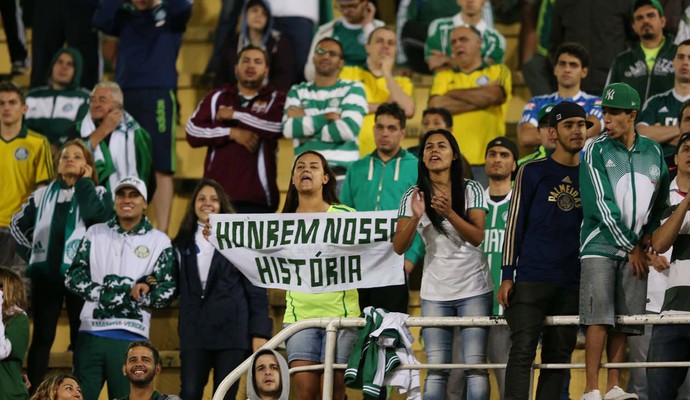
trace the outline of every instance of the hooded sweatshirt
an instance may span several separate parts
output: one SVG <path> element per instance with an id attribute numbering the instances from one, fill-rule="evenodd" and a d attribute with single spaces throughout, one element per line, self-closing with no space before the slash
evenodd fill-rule
<path id="1" fill-rule="evenodd" d="M 48 70 L 47 85 L 34 88 L 27 93 L 26 100 L 28 110 L 25 116 L 25 121 L 28 128 L 42 134 L 47 137 L 50 143 L 56 146 L 60 146 L 68 140 L 74 138 L 70 129 L 75 122 L 83 119 L 88 111 L 90 94 L 87 89 L 81 87 L 83 63 L 82 57 L 78 50 L 69 47 L 58 50 L 55 55 Z M 72 56 L 74 67 L 74 74 L 70 83 L 63 89 L 53 89 L 50 83 L 53 68 L 57 60 L 65 52 Z"/>
<path id="2" fill-rule="evenodd" d="M 267 20 L 260 46 L 266 51 L 269 57 L 269 74 L 267 84 L 275 87 L 282 91 L 287 92 L 291 87 L 293 76 L 292 48 L 286 37 L 277 30 L 273 29 L 274 20 L 269 2 L 264 0 L 245 1 L 242 11 L 243 16 L 239 33 L 232 32 L 227 36 L 221 49 L 219 61 L 216 73 L 215 86 L 220 87 L 226 84 L 235 84 L 237 80 L 235 73 L 235 66 L 238 60 L 238 52 L 251 43 L 249 36 L 249 29 L 246 22 L 246 16 L 248 8 L 257 5 L 263 6 L 267 16 Z"/>
<path id="3" fill-rule="evenodd" d="M 252 357 L 251 367 L 247 374 L 247 384 L 246 391 L 248 400 L 260 400 L 260 398 L 256 391 L 256 388 L 254 384 L 254 375 L 255 363 L 259 356 L 266 354 L 273 354 L 277 359 L 280 369 L 280 377 L 282 385 L 279 400 L 288 400 L 290 391 L 289 382 L 290 382 L 289 369 L 287 362 L 279 353 L 271 349 L 265 349 L 260 351 Z"/>

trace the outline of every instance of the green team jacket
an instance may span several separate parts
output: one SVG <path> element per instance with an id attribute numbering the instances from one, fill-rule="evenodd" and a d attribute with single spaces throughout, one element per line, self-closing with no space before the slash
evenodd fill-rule
<path id="1" fill-rule="evenodd" d="M 652 71 L 650 72 L 645 61 L 645 56 L 642 50 L 640 43 L 637 43 L 627 50 L 618 54 L 609 72 L 606 85 L 617 82 L 625 82 L 637 90 L 640 97 L 641 105 L 645 103 L 646 99 L 654 95 L 671 89 L 674 85 L 674 71 L 672 63 L 676 52 L 677 47 L 673 42 L 672 37 L 666 36 L 663 44 L 658 54 Z"/>
<path id="2" fill-rule="evenodd" d="M 29 344 L 29 317 L 23 312 L 12 317 L 6 321 L 5 332 L 5 337 L 12 343 L 12 347 L 10 355 L 0 361 L 0 399 L 5 400 L 25 400 L 29 399 L 28 392 L 22 378 L 22 366 Z"/>
<path id="3" fill-rule="evenodd" d="M 632 149 L 628 150 L 624 145 L 604 134 L 587 147 L 580 170 L 580 190 L 583 213 L 583 223 L 581 231 L 581 256 L 594 255 L 623 261 L 639 242 L 643 234 L 651 234 L 657 226 L 668 202 L 669 175 L 660 146 L 654 141 L 635 132 L 635 139 Z"/>
<path id="4" fill-rule="evenodd" d="M 391 159 L 385 163 L 381 160 L 375 151 L 352 164 L 348 170 L 341 190 L 340 199 L 342 203 L 359 211 L 398 210 L 402 196 L 410 186 L 417 185 L 418 159 L 411 153 L 402 149 Z M 415 264 L 423 258 L 425 253 L 423 240 L 416 234 L 413 242 L 404 257 Z"/>

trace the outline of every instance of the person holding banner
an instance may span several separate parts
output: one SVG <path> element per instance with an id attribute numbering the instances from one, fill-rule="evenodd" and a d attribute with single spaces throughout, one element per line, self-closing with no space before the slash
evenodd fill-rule
<path id="1" fill-rule="evenodd" d="M 181 390 L 180 397 L 186 400 L 201 400 L 210 370 L 214 370 L 214 392 L 225 377 L 253 352 L 258 350 L 272 335 L 272 322 L 268 315 L 268 299 L 266 289 L 256 287 L 227 259 L 220 254 L 203 236 L 204 225 L 208 223 L 210 214 L 233 212 L 229 199 L 218 182 L 210 179 L 202 179 L 195 189 L 188 208 L 173 243 L 179 268 L 178 287 L 180 298 L 179 326 L 181 369 Z M 240 382 L 236 382 L 226 394 L 225 399 L 234 399 Z"/>
<path id="2" fill-rule="evenodd" d="M 487 206 L 483 189 L 478 182 L 462 178 L 463 171 L 460 151 L 456 140 L 448 130 L 439 129 L 427 132 L 421 142 L 422 156 L 419 160 L 417 185 L 408 189 L 401 199 L 393 245 L 396 253 L 402 254 L 410 247 L 416 231 L 422 236 L 426 249 L 420 295 L 423 316 L 437 317 L 456 316 L 462 317 L 491 315 L 493 284 L 480 247 L 483 240 Z M 450 363 L 452 354 L 453 327 L 423 328 L 422 333 L 427 354 L 427 361 L 431 364 Z M 488 329 L 483 327 L 466 327 L 461 329 L 463 353 L 465 362 L 471 364 L 485 363 Z M 468 369 L 465 373 L 468 399 L 489 400 L 489 384 L 488 371 L 481 369 Z M 449 370 L 428 370 L 424 388 L 424 400 L 445 399 Z"/>
<path id="3" fill-rule="evenodd" d="M 308 150 L 297 156 L 292 169 L 292 176 L 282 213 L 296 213 L 351 212 L 355 210 L 341 204 L 336 193 L 336 177 L 325 158 L 319 152 Z M 283 323 L 287 325 L 304 319 L 324 317 L 358 317 L 360 313 L 357 289 L 334 292 L 314 294 L 286 291 L 286 308 Z M 292 336 L 286 343 L 289 364 L 290 368 L 324 363 L 325 357 L 326 334 L 324 329 L 306 329 Z M 321 371 L 307 371 L 294 373 L 295 394 L 299 400 L 316 400 L 321 398 Z M 356 332 L 351 329 L 340 329 L 338 333 L 335 363 L 347 363 L 356 339 Z M 340 400 L 345 399 L 344 370 L 335 370 L 333 399 Z"/>
<path id="4" fill-rule="evenodd" d="M 27 276 L 31 279 L 34 330 L 27 360 L 29 380 L 37 384 L 42 382 L 48 370 L 50 351 L 55 338 L 58 319 L 65 301 L 70 328 L 70 348 L 75 349 L 80 323 L 80 314 L 84 301 L 66 289 L 64 283 L 65 272 L 71 263 L 87 228 L 95 224 L 105 222 L 112 216 L 113 208 L 112 196 L 103 186 L 99 186 L 93 155 L 81 139 L 73 139 L 65 143 L 59 152 L 58 173 L 57 179 L 33 192 L 29 199 L 13 217 L 10 228 L 11 233 L 17 242 L 20 254 L 28 260 Z"/>

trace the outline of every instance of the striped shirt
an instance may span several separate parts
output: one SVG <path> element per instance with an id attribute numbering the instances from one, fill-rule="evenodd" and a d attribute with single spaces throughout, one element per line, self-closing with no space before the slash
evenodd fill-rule
<path id="1" fill-rule="evenodd" d="M 361 83 L 339 79 L 333 86 L 323 87 L 318 87 L 312 82 L 305 82 L 293 86 L 287 96 L 283 118 L 283 132 L 285 137 L 294 139 L 295 156 L 310 149 L 320 152 L 331 165 L 338 165 L 346 168 L 359 158 L 358 135 L 368 107 L 364 89 Z M 304 110 L 306 117 L 288 117 L 288 111 L 292 107 Z M 326 113 L 336 113 L 340 115 L 339 119 L 329 122 L 326 117 Z"/>

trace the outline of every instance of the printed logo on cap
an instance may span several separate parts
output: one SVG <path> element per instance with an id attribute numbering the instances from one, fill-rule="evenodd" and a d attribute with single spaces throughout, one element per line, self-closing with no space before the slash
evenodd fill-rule
<path id="1" fill-rule="evenodd" d="M 609 89 L 606 94 L 605 96 L 606 100 L 613 100 L 614 98 L 615 93 L 615 89 Z"/>

